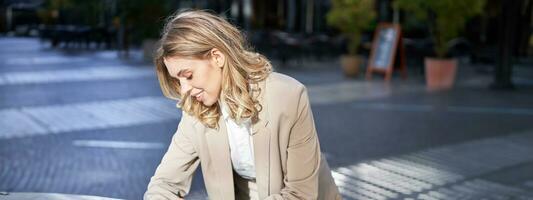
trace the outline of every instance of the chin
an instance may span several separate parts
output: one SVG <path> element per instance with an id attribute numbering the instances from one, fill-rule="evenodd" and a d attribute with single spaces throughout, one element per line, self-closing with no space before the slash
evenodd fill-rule
<path id="1" fill-rule="evenodd" d="M 216 101 L 206 100 L 207 101 L 203 101 L 202 104 L 208 107 L 209 107 L 215 104 Z"/>

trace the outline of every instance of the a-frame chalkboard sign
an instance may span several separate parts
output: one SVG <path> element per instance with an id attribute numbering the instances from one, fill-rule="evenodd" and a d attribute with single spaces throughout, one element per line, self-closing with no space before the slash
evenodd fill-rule
<path id="1" fill-rule="evenodd" d="M 398 24 L 380 23 L 375 31 L 374 36 L 370 58 L 368 62 L 366 76 L 367 79 L 371 79 L 374 72 L 375 73 L 384 74 L 386 82 L 391 80 L 393 71 L 396 69 L 400 70 L 403 78 L 406 78 L 407 75 L 405 63 L 405 55 L 403 45 L 401 29 Z M 398 65 L 395 66 L 395 62 L 396 56 L 398 60 Z"/>

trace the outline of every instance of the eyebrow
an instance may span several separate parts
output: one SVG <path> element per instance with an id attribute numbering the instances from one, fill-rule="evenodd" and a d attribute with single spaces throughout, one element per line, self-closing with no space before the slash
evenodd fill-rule
<path id="1" fill-rule="evenodd" d="M 186 70 L 184 69 L 180 69 L 176 74 L 177 78 L 178 77 Z"/>

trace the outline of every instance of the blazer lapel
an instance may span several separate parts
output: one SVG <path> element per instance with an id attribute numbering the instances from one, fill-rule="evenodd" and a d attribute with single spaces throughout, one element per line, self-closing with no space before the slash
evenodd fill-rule
<path id="1" fill-rule="evenodd" d="M 251 129 L 253 137 L 254 157 L 256 172 L 256 178 L 257 188 L 260 199 L 265 199 L 269 194 L 269 182 L 270 176 L 269 172 L 270 166 L 270 135 L 266 127 L 268 124 L 268 106 L 265 100 L 266 79 L 259 83 L 260 93 L 258 97 L 258 100 L 262 106 L 262 109 L 259 113 L 258 120 L 253 123 Z M 218 184 L 219 192 L 223 199 L 235 199 L 233 173 L 229 143 L 226 125 L 223 117 L 220 117 L 218 124 L 219 125 L 218 129 L 205 128 L 206 138 L 208 145 L 209 152 L 213 161 L 211 164 L 217 166 L 210 166 L 216 169 L 217 183 L 225 183 L 223 184 Z"/>
<path id="2" fill-rule="evenodd" d="M 219 127 L 216 129 L 206 128 L 206 136 L 210 155 L 213 160 L 211 167 L 215 169 L 217 182 L 216 186 L 219 190 L 222 199 L 235 199 L 234 189 L 233 174 L 230 152 L 230 150 L 226 126 L 223 117 L 220 117 L 218 123 Z"/>
<path id="3" fill-rule="evenodd" d="M 258 193 L 260 199 L 265 199 L 269 194 L 269 182 L 270 176 L 269 172 L 270 166 L 270 135 L 266 127 L 268 124 L 268 106 L 265 100 L 266 84 L 266 80 L 259 82 L 260 92 L 258 98 L 258 100 L 262 106 L 262 110 L 259 112 L 258 119 L 252 126 L 253 142 L 254 152 L 254 156 L 256 172 L 256 180 Z"/>

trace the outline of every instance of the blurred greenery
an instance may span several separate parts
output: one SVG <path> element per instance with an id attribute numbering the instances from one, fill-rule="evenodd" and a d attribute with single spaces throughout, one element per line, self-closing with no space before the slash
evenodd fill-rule
<path id="1" fill-rule="evenodd" d="M 327 13 L 327 23 L 332 26 L 340 30 L 342 34 L 346 36 L 349 40 L 348 53 L 352 55 L 356 55 L 359 46 L 361 42 L 361 36 L 364 31 L 370 29 L 375 24 L 374 21 L 376 17 L 376 13 L 374 7 L 374 0 L 332 0 L 332 6 L 331 10 Z"/>
<path id="2" fill-rule="evenodd" d="M 128 33 L 131 40 L 135 43 L 139 43 L 144 39 L 158 37 L 166 17 L 170 15 L 174 10 L 176 2 L 163 0 L 46 0 L 42 9 L 38 10 L 38 15 L 44 24 L 52 25 L 56 24 L 85 25 L 93 27 L 104 26 L 122 26 Z M 114 19 L 110 23 L 109 18 Z"/>
<path id="3" fill-rule="evenodd" d="M 168 16 L 174 11 L 174 2 L 163 0 L 118 0 L 118 15 L 128 30 L 132 32 L 132 39 L 138 41 L 149 38 L 158 38 L 166 18 Z"/>
<path id="4" fill-rule="evenodd" d="M 419 20 L 427 23 L 435 45 L 434 50 L 438 58 L 446 57 L 449 49 L 448 42 L 453 39 L 459 36 L 464 29 L 467 21 L 471 18 L 482 13 L 485 6 L 486 0 L 463 0 L 459 1 L 455 0 L 394 0 L 393 6 L 415 16 Z"/>

